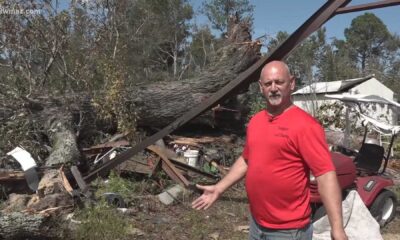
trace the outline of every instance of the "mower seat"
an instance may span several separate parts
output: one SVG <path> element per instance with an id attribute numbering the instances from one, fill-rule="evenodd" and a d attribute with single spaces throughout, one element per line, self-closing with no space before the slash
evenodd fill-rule
<path id="1" fill-rule="evenodd" d="M 377 173 L 379 170 L 381 166 L 384 156 L 384 148 L 381 146 L 375 144 L 365 143 L 364 143 L 356 156 L 354 161 L 357 168 L 364 171 L 371 173 Z"/>

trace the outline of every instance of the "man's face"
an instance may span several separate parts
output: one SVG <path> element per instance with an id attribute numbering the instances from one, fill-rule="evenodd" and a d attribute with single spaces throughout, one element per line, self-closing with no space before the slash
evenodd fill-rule
<path id="1" fill-rule="evenodd" d="M 260 89 L 265 98 L 267 102 L 267 107 L 276 110 L 280 110 L 281 108 L 285 108 L 290 101 L 291 92 L 294 90 L 294 79 L 289 73 L 286 68 L 284 68 L 277 66 L 274 66 L 263 69 L 259 82 Z"/>

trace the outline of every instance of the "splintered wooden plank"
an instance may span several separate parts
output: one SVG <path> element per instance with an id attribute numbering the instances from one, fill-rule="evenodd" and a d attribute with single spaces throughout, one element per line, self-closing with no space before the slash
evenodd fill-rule
<path id="1" fill-rule="evenodd" d="M 146 148 L 157 154 L 161 158 L 162 162 L 162 169 L 175 181 L 186 187 L 187 187 L 191 184 L 190 183 L 180 172 L 168 158 L 164 152 L 163 151 L 161 147 L 153 145 L 151 145 Z"/>
<path id="2" fill-rule="evenodd" d="M 0 169 L 0 182 L 14 181 L 25 180 L 25 176 L 23 171 L 10 170 L 6 169 Z"/>
<path id="3" fill-rule="evenodd" d="M 76 166 L 72 166 L 71 169 L 71 171 L 76 181 L 76 182 L 81 190 L 84 192 L 88 189 L 87 185 L 83 178 L 82 177 L 81 173 L 80 172 Z"/>
<path id="4" fill-rule="evenodd" d="M 145 174 L 150 175 L 153 173 L 153 169 L 150 162 L 146 160 L 141 161 L 133 159 L 131 159 L 124 162 L 117 167 L 116 170 L 120 172 L 127 172 Z"/>

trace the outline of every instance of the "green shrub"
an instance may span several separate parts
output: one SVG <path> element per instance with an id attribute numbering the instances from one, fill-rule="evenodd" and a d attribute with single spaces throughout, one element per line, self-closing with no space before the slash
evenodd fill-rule
<path id="1" fill-rule="evenodd" d="M 252 97 L 249 103 L 250 104 L 250 108 L 249 119 L 255 114 L 260 111 L 264 109 L 266 105 L 265 100 L 260 94 L 255 95 L 257 96 Z"/>

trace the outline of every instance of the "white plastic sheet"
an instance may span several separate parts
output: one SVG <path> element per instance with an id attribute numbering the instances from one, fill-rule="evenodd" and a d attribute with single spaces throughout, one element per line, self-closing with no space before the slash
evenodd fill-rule
<path id="1" fill-rule="evenodd" d="M 32 157 L 31 154 L 22 148 L 18 147 L 16 147 L 16 148 L 6 154 L 13 156 L 20 164 L 23 170 L 24 171 L 37 166 L 35 161 Z"/>

